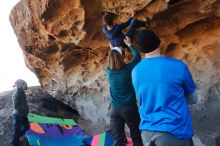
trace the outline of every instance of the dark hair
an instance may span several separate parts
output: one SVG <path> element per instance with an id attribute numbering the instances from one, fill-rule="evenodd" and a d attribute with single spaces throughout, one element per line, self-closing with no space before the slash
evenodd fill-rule
<path id="1" fill-rule="evenodd" d="M 116 50 L 112 50 L 109 52 L 108 61 L 108 65 L 111 70 L 119 70 L 123 68 L 125 64 L 123 56 L 118 52 Z"/>
<path id="2" fill-rule="evenodd" d="M 157 49 L 159 46 L 161 42 L 158 36 L 151 30 L 141 30 L 138 35 L 138 41 L 137 41 L 139 46 L 139 50 L 143 53 L 148 53 L 153 51 Z"/>
<path id="3" fill-rule="evenodd" d="M 105 14 L 103 17 L 103 22 L 104 24 L 109 26 L 113 25 L 114 17 L 113 16 L 109 14 Z"/>

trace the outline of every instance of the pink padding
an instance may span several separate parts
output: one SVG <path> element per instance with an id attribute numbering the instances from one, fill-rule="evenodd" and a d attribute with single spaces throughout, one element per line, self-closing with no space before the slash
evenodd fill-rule
<path id="1" fill-rule="evenodd" d="M 94 136 L 92 141 L 91 146 L 98 146 L 99 142 L 100 135 L 95 135 L 97 136 Z"/>
<path id="2" fill-rule="evenodd" d="M 130 137 L 127 137 L 128 144 L 126 145 L 129 146 L 133 146 L 133 145 L 132 141 Z"/>

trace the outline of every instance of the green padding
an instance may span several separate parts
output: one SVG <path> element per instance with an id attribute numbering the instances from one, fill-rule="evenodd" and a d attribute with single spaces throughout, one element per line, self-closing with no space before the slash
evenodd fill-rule
<path id="1" fill-rule="evenodd" d="M 74 125 L 74 126 L 78 124 L 73 120 L 71 119 L 62 119 L 56 118 L 46 117 L 38 115 L 33 114 L 29 114 L 28 116 L 28 120 L 31 122 L 46 123 L 57 124 L 70 125 Z"/>
<path id="2" fill-rule="evenodd" d="M 104 133 L 100 134 L 100 136 L 98 146 L 104 146 L 105 144 L 105 134 L 107 133 Z"/>

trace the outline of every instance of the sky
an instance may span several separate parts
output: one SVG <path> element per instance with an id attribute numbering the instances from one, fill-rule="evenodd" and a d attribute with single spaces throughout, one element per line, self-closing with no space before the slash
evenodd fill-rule
<path id="1" fill-rule="evenodd" d="M 28 86 L 32 86 L 39 85 L 38 79 L 36 77 L 34 73 L 33 73 L 26 67 L 25 62 L 23 57 L 23 53 L 19 45 L 15 34 L 9 21 L 9 17 L 11 9 L 20 1 L 18 0 L 0 0 L 0 93 L 4 91 L 5 91 L 13 89 L 13 85 L 16 80 L 19 79 L 23 79 L 27 82 Z"/>

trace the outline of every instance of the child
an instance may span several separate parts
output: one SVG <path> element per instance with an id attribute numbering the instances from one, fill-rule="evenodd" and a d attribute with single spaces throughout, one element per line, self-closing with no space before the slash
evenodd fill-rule
<path id="1" fill-rule="evenodd" d="M 131 18 L 127 21 L 123 23 L 119 24 L 115 24 L 114 21 L 114 16 L 108 13 L 103 16 L 103 21 L 104 25 L 105 25 L 103 29 L 103 33 L 105 34 L 109 41 L 111 46 L 113 47 L 117 47 L 121 46 L 123 48 L 128 48 L 126 44 L 124 42 L 125 35 L 124 35 L 122 31 L 128 27 L 129 25 L 129 29 L 125 36 L 127 36 L 133 41 L 135 28 L 142 27 L 148 27 L 149 25 L 149 19 L 148 17 L 146 21 L 142 21 L 132 18 Z"/>

